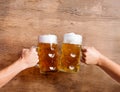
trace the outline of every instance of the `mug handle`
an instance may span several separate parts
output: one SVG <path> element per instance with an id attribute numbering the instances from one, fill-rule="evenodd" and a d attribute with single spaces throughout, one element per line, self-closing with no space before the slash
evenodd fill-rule
<path id="1" fill-rule="evenodd" d="M 39 61 L 35 66 L 36 68 L 40 68 Z M 36 50 L 38 54 L 38 47 L 36 46 L 31 46 L 36 49 Z"/>

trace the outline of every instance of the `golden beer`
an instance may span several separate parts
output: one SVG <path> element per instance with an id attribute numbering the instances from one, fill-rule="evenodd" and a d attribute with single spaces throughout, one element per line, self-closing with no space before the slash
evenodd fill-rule
<path id="1" fill-rule="evenodd" d="M 77 35 L 73 33 L 67 33 L 69 34 L 65 34 L 64 37 L 64 41 L 62 45 L 62 53 L 60 58 L 59 69 L 60 71 L 74 73 L 74 72 L 78 72 L 80 68 L 80 61 L 81 47 L 82 37 L 79 35 Z"/>
<path id="2" fill-rule="evenodd" d="M 39 60 L 40 72 L 43 73 L 50 72 L 54 72 L 58 70 L 58 66 L 57 68 L 58 62 L 58 50 L 57 41 L 57 37 L 54 35 L 41 35 L 43 36 L 39 36 L 38 51 L 39 56 Z"/>

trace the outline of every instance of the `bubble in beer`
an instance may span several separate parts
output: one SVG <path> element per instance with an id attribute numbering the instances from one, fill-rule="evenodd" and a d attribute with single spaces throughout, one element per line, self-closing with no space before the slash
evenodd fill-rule
<path id="1" fill-rule="evenodd" d="M 48 53 L 50 54 L 47 55 L 51 58 L 54 58 L 55 54 Z"/>
<path id="2" fill-rule="evenodd" d="M 50 70 L 55 70 L 57 68 L 55 67 L 50 67 L 49 66 Z"/>
<path id="3" fill-rule="evenodd" d="M 70 71 L 71 70 L 74 70 L 75 67 L 73 66 L 69 66 Z"/>
<path id="4" fill-rule="evenodd" d="M 69 55 L 74 58 L 76 57 L 76 54 L 72 53 Z"/>

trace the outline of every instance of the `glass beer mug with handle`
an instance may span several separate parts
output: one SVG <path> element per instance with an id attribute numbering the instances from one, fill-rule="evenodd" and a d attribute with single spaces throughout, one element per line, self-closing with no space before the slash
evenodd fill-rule
<path id="1" fill-rule="evenodd" d="M 58 51 L 57 40 L 57 36 L 55 35 L 40 35 L 38 39 L 38 48 L 39 62 L 40 73 L 42 73 L 53 72 L 58 71 L 57 65 L 58 63 Z"/>
<path id="2" fill-rule="evenodd" d="M 68 33 L 64 35 L 64 40 L 62 44 L 62 51 L 59 64 L 59 70 L 63 72 L 67 72 L 71 73 L 78 72 L 80 68 L 80 60 L 81 48 L 82 40 L 82 36 L 74 33 Z"/>

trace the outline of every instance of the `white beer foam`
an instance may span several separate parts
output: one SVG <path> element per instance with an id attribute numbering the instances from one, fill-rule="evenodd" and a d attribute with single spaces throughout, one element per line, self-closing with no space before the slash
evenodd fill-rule
<path id="1" fill-rule="evenodd" d="M 52 35 L 48 34 L 50 35 L 40 35 L 38 39 L 39 42 L 44 43 L 53 43 L 57 44 L 57 36 L 56 35 Z"/>
<path id="2" fill-rule="evenodd" d="M 64 39 L 63 43 L 76 44 L 80 44 L 81 46 L 82 42 L 82 36 L 74 33 L 68 33 L 64 35 Z"/>

